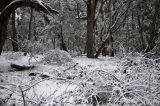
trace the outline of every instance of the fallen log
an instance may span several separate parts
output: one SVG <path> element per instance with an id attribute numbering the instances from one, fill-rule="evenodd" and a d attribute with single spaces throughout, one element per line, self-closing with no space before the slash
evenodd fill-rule
<path id="1" fill-rule="evenodd" d="M 20 65 L 12 63 L 11 63 L 10 67 L 11 65 L 11 67 L 17 69 L 15 70 L 20 71 L 27 70 L 35 68 L 35 66 L 33 65 L 27 65 L 29 66 L 25 65 Z"/>

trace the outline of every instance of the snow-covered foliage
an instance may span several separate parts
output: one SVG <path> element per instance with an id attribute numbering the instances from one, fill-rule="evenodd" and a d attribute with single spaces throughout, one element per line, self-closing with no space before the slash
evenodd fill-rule
<path id="1" fill-rule="evenodd" d="M 27 40 L 26 40 L 24 41 L 23 41 L 22 45 L 21 45 L 23 49 L 23 51 L 34 54 L 41 54 L 48 50 L 48 46 L 47 48 L 48 44 L 46 44 L 48 43 L 44 44 L 38 41 L 33 41 L 35 42 Z"/>
<path id="2" fill-rule="evenodd" d="M 24 103 L 28 106 L 63 106 L 61 105 L 70 106 L 82 106 L 97 105 L 101 106 L 102 104 L 106 106 L 160 106 L 160 91 L 159 87 L 160 83 L 160 63 L 154 60 L 145 58 L 140 54 L 129 54 L 123 58 L 113 57 L 99 57 L 99 59 L 89 59 L 83 56 L 72 58 L 66 52 L 58 50 L 51 50 L 43 56 L 33 56 L 37 59 L 30 59 L 29 55 L 25 56 L 21 56 L 21 58 L 17 58 L 16 54 L 12 53 L 15 58 L 9 57 L 12 55 L 5 53 L 0 58 L 0 64 L 7 64 L 11 63 L 15 59 L 17 62 L 26 63 L 27 57 L 30 62 L 36 66 L 36 68 L 29 70 L 18 72 L 19 71 L 12 72 L 8 72 L 6 69 L 6 72 L 0 72 L 0 101 L 8 106 L 15 104 L 16 106 L 20 106 L 24 105 Z M 55 63 L 61 61 L 60 63 L 65 63 L 69 61 L 75 61 L 70 64 L 66 65 L 58 64 L 55 65 Z M 47 58 L 46 62 L 49 61 L 49 63 L 45 64 L 43 63 L 46 56 Z M 54 62 L 49 60 L 54 60 Z M 65 58 L 60 57 L 64 56 Z"/>
<path id="3" fill-rule="evenodd" d="M 128 102 L 128 105 L 131 105 L 131 103 L 135 105 L 146 106 L 156 106 L 160 105 L 159 100 L 160 102 L 159 95 L 158 97 L 160 88 L 156 85 L 159 84 L 160 79 L 160 63 L 157 63 L 153 60 L 145 58 L 141 56 L 127 56 L 129 57 L 125 57 L 125 59 L 119 64 L 119 68 L 116 70 L 117 78 L 119 78 L 121 82 L 120 85 L 120 95 L 116 102 L 119 103 L 117 102 L 124 104 Z"/>
<path id="4" fill-rule="evenodd" d="M 44 54 L 44 56 L 43 63 L 51 65 L 61 65 L 69 62 L 73 62 L 73 61 L 69 53 L 67 53 L 67 52 L 56 49 L 54 50 L 50 50 Z"/>

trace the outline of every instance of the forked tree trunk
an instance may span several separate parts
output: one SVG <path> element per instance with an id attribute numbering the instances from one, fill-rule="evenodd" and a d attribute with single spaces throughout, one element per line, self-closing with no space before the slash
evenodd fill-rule
<path id="1" fill-rule="evenodd" d="M 95 55 L 95 58 L 99 58 L 98 57 L 102 51 L 103 50 L 104 50 L 102 54 L 102 56 L 104 52 L 105 56 L 107 54 L 111 56 L 114 56 L 114 51 L 112 50 L 108 51 L 107 49 L 110 45 L 110 49 L 113 49 L 113 40 L 111 27 L 112 25 L 112 9 L 111 11 L 112 7 L 111 4 L 112 6 L 112 0 L 109 0 L 109 9 L 108 7 L 109 11 L 109 24 L 108 33 L 106 38 L 105 41 L 102 42 L 100 48 L 99 46 L 98 50 Z M 105 52 L 109 52 L 109 54 L 107 53 Z M 104 46 L 108 45 L 107 46 L 107 47 Z"/>

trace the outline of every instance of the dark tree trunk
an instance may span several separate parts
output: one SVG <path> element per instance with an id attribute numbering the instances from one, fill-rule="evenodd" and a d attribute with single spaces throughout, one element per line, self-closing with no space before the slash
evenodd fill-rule
<path id="1" fill-rule="evenodd" d="M 100 47 L 98 48 L 98 51 L 96 52 L 96 54 L 95 54 L 95 58 L 98 58 L 98 56 L 100 55 L 101 52 L 102 52 L 102 50 L 105 50 L 105 51 L 103 51 L 103 54 L 105 56 L 106 55 L 109 54 L 110 56 L 114 56 L 114 50 L 113 50 L 113 38 L 112 37 L 111 34 L 108 34 L 108 36 L 106 37 L 106 39 L 105 39 L 106 40 L 101 43 Z M 110 46 L 111 48 L 110 48 L 111 50 L 108 51 L 107 49 Z M 105 47 L 106 45 L 107 47 Z M 105 53 L 104 53 L 105 52 Z"/>
<path id="2" fill-rule="evenodd" d="M 140 33 L 140 40 L 141 40 L 142 50 L 144 50 L 147 47 L 145 46 L 145 41 L 143 36 L 143 18 L 141 19 L 141 17 L 140 14 L 141 14 L 141 7 L 139 7 L 140 9 L 139 11 L 140 11 L 140 13 L 138 12 L 138 10 L 137 10 L 137 20 L 138 20 L 139 32 Z M 142 17 L 143 17 L 143 16 Z"/>
<path id="3" fill-rule="evenodd" d="M 8 29 L 7 28 L 8 21 L 6 21 L 4 16 L 1 16 L 0 19 L 0 55 L 1 55 L 3 47 L 6 37 L 6 32 L 4 32 Z"/>
<path id="4" fill-rule="evenodd" d="M 13 51 L 17 52 L 18 50 L 18 41 L 17 43 L 18 39 L 17 41 L 17 35 L 15 23 L 15 11 L 13 11 L 12 16 L 12 37 L 11 35 L 12 41 Z"/>
<path id="5" fill-rule="evenodd" d="M 94 58 L 94 41 L 93 37 L 94 29 L 94 25 L 95 21 L 94 23 L 95 13 L 95 7 L 96 9 L 95 2 L 97 0 L 87 0 L 87 40 L 86 45 L 87 57 L 90 58 Z"/>
<path id="6" fill-rule="evenodd" d="M 30 16 L 29 27 L 28 40 L 31 40 L 31 36 L 32 28 L 32 24 L 33 14 L 33 10 L 34 9 L 30 8 Z"/>
<path id="7" fill-rule="evenodd" d="M 4 41 L 6 38 L 6 32 L 4 30 L 8 29 L 7 28 L 8 21 L 5 20 L 5 16 L 3 15 L 1 15 L 0 18 L 0 56 L 3 48 L 4 42 Z M 1 0 L 0 3 L 0 11 L 1 13 L 3 9 L 9 4 L 10 0 Z"/>
<path id="8" fill-rule="evenodd" d="M 64 41 L 64 39 L 62 35 L 60 35 L 61 37 L 61 43 L 60 47 L 61 45 L 61 50 L 63 50 L 67 52 L 68 52 L 66 45 Z"/>
<path id="9" fill-rule="evenodd" d="M 12 1 L 10 0 L 0 0 L 0 12 Z"/>
<path id="10" fill-rule="evenodd" d="M 34 23 L 33 21 L 34 25 L 34 30 L 33 34 L 35 41 L 38 41 L 36 28 L 37 26 L 36 25 L 35 16 L 33 14 L 33 19 Z"/>
<path id="11" fill-rule="evenodd" d="M 145 52 L 148 52 L 152 50 L 156 45 L 156 41 L 158 37 L 157 34 L 157 26 L 156 28 L 158 18 L 158 14 L 160 11 L 160 0 L 156 0 L 155 3 L 155 11 L 153 15 L 152 20 L 150 27 L 150 38 L 148 40 L 148 47 L 147 47 Z"/>
<path id="12" fill-rule="evenodd" d="M 65 51 L 68 52 L 66 45 L 64 41 L 63 34 L 63 30 L 61 25 L 61 34 L 57 36 L 59 37 L 61 42 L 60 45 L 60 49 Z"/>

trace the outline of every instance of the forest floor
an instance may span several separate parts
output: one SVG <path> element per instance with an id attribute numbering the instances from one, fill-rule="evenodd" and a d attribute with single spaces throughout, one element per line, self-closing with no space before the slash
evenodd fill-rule
<path id="1" fill-rule="evenodd" d="M 97 59 L 89 59 L 84 56 L 72 57 L 63 58 L 64 56 L 57 53 L 58 59 L 54 57 L 46 57 L 43 55 L 31 55 L 23 56 L 23 53 L 10 53 L 3 53 L 0 57 L 0 105 L 2 104 L 5 106 L 11 106 L 14 104 L 17 106 L 73 106 L 77 105 L 82 106 L 87 106 L 90 104 L 103 104 L 107 103 L 110 106 L 126 106 L 124 105 L 133 106 L 160 106 L 160 63 L 155 60 L 144 58 L 141 54 L 127 56 L 122 58 L 114 57 L 100 57 Z M 23 70 L 18 70 L 15 68 L 11 67 L 11 64 L 15 64 L 19 66 L 34 66 L 29 69 Z"/>

